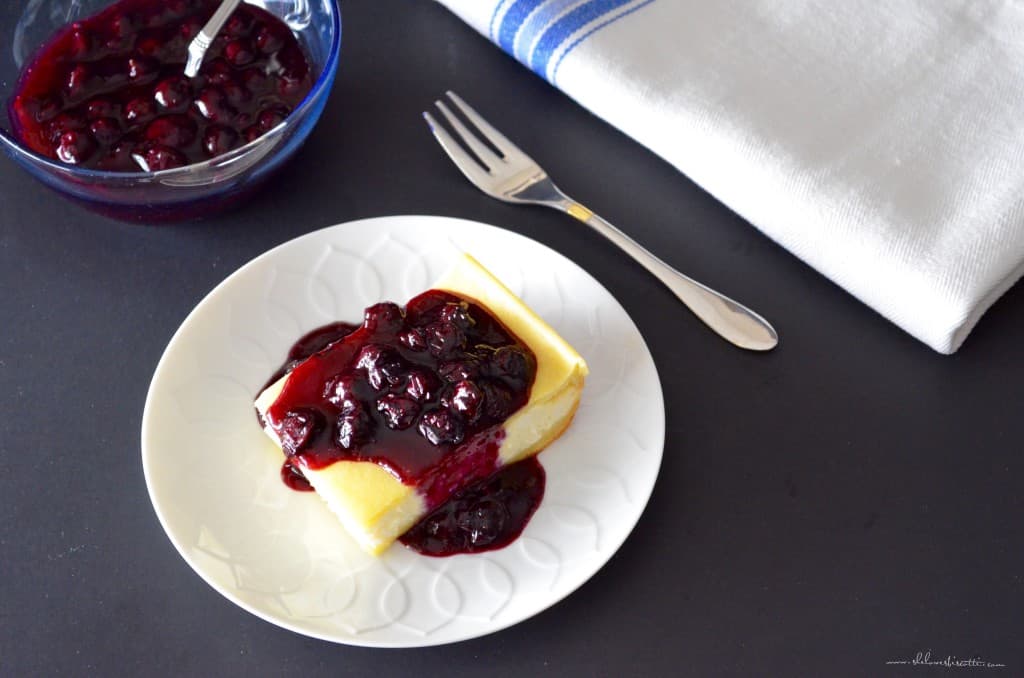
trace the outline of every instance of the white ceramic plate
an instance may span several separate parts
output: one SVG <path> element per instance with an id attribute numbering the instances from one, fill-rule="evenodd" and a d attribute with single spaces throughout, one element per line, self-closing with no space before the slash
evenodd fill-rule
<path id="1" fill-rule="evenodd" d="M 251 261 L 220 284 L 191 313 L 170 342 L 156 370 L 147 398 L 142 427 L 142 455 L 147 486 L 159 519 L 176 548 L 199 575 L 230 600 L 270 622 L 313 637 L 355 645 L 399 647 L 434 645 L 480 636 L 506 627 L 544 610 L 582 585 L 615 553 L 639 519 L 655 483 L 663 451 L 664 409 L 660 384 L 652 358 L 637 328 L 614 298 L 586 272 L 553 250 L 514 233 L 472 222 L 436 217 L 400 216 L 342 224 L 295 239 Z M 259 429 L 251 402 L 293 343 L 308 330 L 335 320 L 359 320 L 364 307 L 384 299 L 403 302 L 431 286 L 460 249 L 476 256 L 583 354 L 591 370 L 574 424 L 539 457 L 548 475 L 545 498 L 522 536 L 507 548 L 482 554 L 431 559 L 396 545 L 378 559 L 362 554 L 316 494 L 289 491 L 279 479 L 280 453 Z"/>

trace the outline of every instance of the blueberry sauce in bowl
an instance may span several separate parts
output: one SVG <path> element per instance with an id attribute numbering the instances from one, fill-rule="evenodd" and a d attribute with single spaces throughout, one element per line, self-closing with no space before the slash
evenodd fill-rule
<path id="1" fill-rule="evenodd" d="M 9 106 L 14 135 L 30 150 L 69 165 L 121 172 L 166 170 L 208 160 L 256 139 L 283 122 L 312 88 L 311 67 L 295 36 L 280 19 L 253 5 L 240 4 L 211 44 L 199 74 L 191 79 L 182 74 L 189 44 L 219 4 L 219 0 L 122 0 L 95 15 L 72 23 L 40 49 L 24 71 Z"/>
<path id="2" fill-rule="evenodd" d="M 241 4 L 211 47 L 200 73 L 192 80 L 183 76 L 188 43 L 217 6 L 215 0 L 49 0 L 45 12 L 34 2 L 0 5 L 0 37 L 13 47 L 0 53 L 0 82 L 11 88 L 1 94 L 8 125 L 0 128 L 0 147 L 34 178 L 90 209 L 127 222 L 154 223 L 200 218 L 239 205 L 285 162 L 308 137 L 324 109 L 338 66 L 341 32 L 338 0 L 311 0 L 307 3 L 267 2 L 263 8 Z"/>
<path id="3" fill-rule="evenodd" d="M 544 473 L 536 459 L 501 467 L 498 450 L 505 435 L 501 424 L 527 403 L 537 368 L 533 352 L 483 307 L 473 301 L 433 289 L 412 299 L 404 309 L 387 301 L 367 308 L 362 325 L 334 324 L 315 330 L 298 341 L 271 383 L 284 374 L 291 374 L 261 424 L 269 424 L 280 440 L 286 457 L 281 470 L 282 481 L 295 490 L 312 490 L 302 473 L 303 468 L 319 469 L 341 460 L 374 461 L 406 484 L 415 485 L 431 513 L 401 539 L 407 546 L 428 555 L 450 555 L 504 547 L 519 535 L 543 497 Z"/>

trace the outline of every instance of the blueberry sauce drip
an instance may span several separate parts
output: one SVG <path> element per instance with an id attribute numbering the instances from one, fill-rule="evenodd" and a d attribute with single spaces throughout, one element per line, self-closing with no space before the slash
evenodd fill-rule
<path id="1" fill-rule="evenodd" d="M 507 546 L 519 536 L 540 503 L 545 489 L 545 473 L 537 458 L 532 457 L 503 468 L 493 475 L 466 488 L 436 509 L 399 538 L 404 545 L 424 555 L 440 556 L 496 550 Z"/>
<path id="2" fill-rule="evenodd" d="M 313 87 L 309 61 L 288 26 L 264 10 L 248 4 L 240 5 L 214 40 L 196 77 L 186 78 L 183 72 L 189 44 L 219 5 L 219 0 L 122 0 L 95 15 L 68 25 L 40 49 L 24 70 L 8 107 L 14 135 L 29 149 L 63 163 L 108 171 L 156 171 L 208 160 L 255 139 L 280 124 Z"/>
<path id="3" fill-rule="evenodd" d="M 342 459 L 375 461 L 406 483 L 415 484 L 432 512 L 402 539 L 404 544 L 424 554 L 438 556 L 498 549 L 518 537 L 543 497 L 544 471 L 535 458 L 499 468 L 498 454 L 504 437 L 503 422 L 526 403 L 536 372 L 536 360 L 531 350 L 478 303 L 444 292 L 431 290 L 411 300 L 404 309 L 387 302 L 368 307 L 361 326 L 338 322 L 314 330 L 294 344 L 284 364 L 268 382 L 268 386 L 287 374 L 293 374 L 265 417 L 281 441 L 286 458 L 281 470 L 282 482 L 296 491 L 312 491 L 301 467 L 322 468 Z"/>
<path id="4" fill-rule="evenodd" d="M 261 390 L 264 390 L 289 372 L 302 361 L 358 329 L 358 325 L 342 322 L 336 322 L 317 328 L 302 337 L 290 348 L 286 362 L 274 373 Z M 313 488 L 301 471 L 294 463 L 295 457 L 289 457 L 281 468 L 281 478 L 285 485 L 296 491 L 312 492 Z M 261 429 L 264 424 L 262 417 L 257 413 Z"/>
<path id="5" fill-rule="evenodd" d="M 274 373 L 261 390 L 264 390 L 294 369 L 296 365 L 335 342 L 350 334 L 361 326 L 345 322 L 335 322 L 315 329 L 299 339 L 290 349 L 285 363 Z"/>

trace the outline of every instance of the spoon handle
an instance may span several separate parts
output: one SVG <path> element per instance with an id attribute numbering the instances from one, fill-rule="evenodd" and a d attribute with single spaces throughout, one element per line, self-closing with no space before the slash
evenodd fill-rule
<path id="1" fill-rule="evenodd" d="M 190 44 L 188 50 L 188 58 L 185 68 L 185 76 L 194 78 L 198 73 L 204 57 L 212 42 L 234 10 L 235 10 L 242 0 L 223 0 L 221 4 Z"/>

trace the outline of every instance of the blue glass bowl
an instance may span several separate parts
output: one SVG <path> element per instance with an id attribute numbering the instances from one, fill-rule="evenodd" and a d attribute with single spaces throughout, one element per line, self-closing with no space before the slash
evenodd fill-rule
<path id="1" fill-rule="evenodd" d="M 0 45 L 10 46 L 0 50 L 0 107 L 4 112 L 0 125 L 0 145 L 14 161 L 47 186 L 91 210 L 126 222 L 155 223 L 186 220 L 206 216 L 238 205 L 289 158 L 306 139 L 322 113 L 337 72 L 341 37 L 340 11 L 337 0 L 246 0 L 284 20 L 297 36 L 318 75 L 310 93 L 282 123 L 259 138 L 228 153 L 205 162 L 157 172 L 114 172 L 82 169 L 41 156 L 21 146 L 11 135 L 6 115 L 8 98 L 14 93 L 23 64 L 63 25 L 96 13 L 114 3 L 110 0 L 29 0 L 25 2 L 0 3 Z"/>

